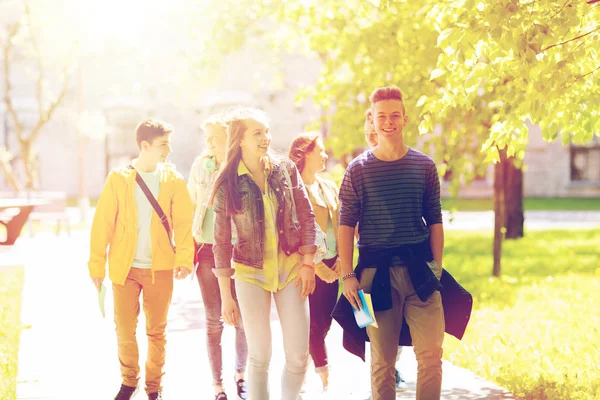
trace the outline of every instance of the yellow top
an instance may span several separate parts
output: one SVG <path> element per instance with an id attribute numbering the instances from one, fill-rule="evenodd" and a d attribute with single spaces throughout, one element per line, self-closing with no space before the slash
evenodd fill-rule
<path id="1" fill-rule="evenodd" d="M 282 289 L 297 277 L 301 266 L 301 258 L 300 253 L 296 252 L 288 256 L 283 252 L 279 246 L 276 222 L 277 200 L 274 194 L 267 185 L 266 193 L 262 195 L 264 210 L 264 227 L 263 268 L 261 269 L 234 262 L 233 266 L 235 270 L 234 279 L 239 279 L 259 286 L 268 291 L 275 292 Z M 247 174 L 252 178 L 251 174 L 243 162 L 241 160 L 238 167 L 238 176 Z"/>

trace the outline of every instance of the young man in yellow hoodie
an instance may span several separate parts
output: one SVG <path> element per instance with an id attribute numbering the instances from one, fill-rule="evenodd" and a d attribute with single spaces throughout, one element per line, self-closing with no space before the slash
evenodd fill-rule
<path id="1" fill-rule="evenodd" d="M 136 329 L 140 306 L 140 293 L 142 293 L 148 343 L 145 383 L 149 400 L 163 400 L 161 382 L 165 357 L 165 331 L 173 287 L 173 278 L 183 279 L 190 273 L 193 262 L 194 245 L 191 232 L 193 209 L 185 181 L 172 164 L 165 163 L 171 150 L 170 144 L 173 127 L 158 120 L 147 120 L 140 123 L 136 129 L 136 140 L 140 150 L 139 157 L 133 160 L 130 166 L 112 170 L 108 176 L 98 202 L 91 230 L 90 258 L 88 266 L 93 283 L 99 291 L 106 273 L 107 246 L 109 278 L 112 282 L 114 301 L 114 319 L 116 326 L 118 353 L 123 381 L 115 400 L 130 400 L 137 388 L 140 373 Z M 143 180 L 163 211 L 168 227 L 163 222 L 136 180 L 138 173 Z"/>

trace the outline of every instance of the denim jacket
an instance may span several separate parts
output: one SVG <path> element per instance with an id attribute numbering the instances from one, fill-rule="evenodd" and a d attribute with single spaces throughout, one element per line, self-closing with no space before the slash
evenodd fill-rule
<path id="1" fill-rule="evenodd" d="M 213 247 L 216 267 L 214 271 L 216 276 L 232 276 L 234 271 L 231 267 L 231 261 L 260 269 L 263 267 L 263 247 L 265 234 L 277 234 L 281 249 L 288 255 L 298 251 L 303 254 L 311 254 L 316 252 L 316 225 L 314 213 L 301 178 L 294 163 L 286 158 L 274 165 L 267 179 L 268 185 L 275 195 L 278 203 L 276 220 L 277 232 L 264 232 L 264 208 L 261 190 L 247 173 L 237 177 L 239 190 L 242 200 L 242 213 L 230 216 L 226 213 L 225 183 L 219 187 L 213 200 L 215 241 Z M 293 217 L 293 206 L 290 196 L 292 192 L 296 207 L 297 223 Z M 283 168 L 287 168 L 293 188 L 289 188 Z M 237 233 L 237 240 L 232 245 L 232 221 Z"/>

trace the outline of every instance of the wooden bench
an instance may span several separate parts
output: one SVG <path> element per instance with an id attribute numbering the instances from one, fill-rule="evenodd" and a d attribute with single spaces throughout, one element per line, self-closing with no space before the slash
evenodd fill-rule
<path id="1" fill-rule="evenodd" d="M 27 221 L 35 207 L 44 205 L 45 203 L 44 199 L 7 197 L 5 198 L 0 198 L 0 224 L 4 226 L 6 230 L 6 236 L 5 240 L 0 240 L 0 245 L 13 245 L 21 233 L 24 225 Z"/>
<path id="2" fill-rule="evenodd" d="M 41 191 L 39 192 L 31 192 L 32 197 L 40 199 L 44 201 L 43 205 L 37 206 L 31 214 L 29 218 L 29 223 L 30 235 L 33 236 L 33 222 L 50 223 L 56 223 L 56 235 L 58 235 L 63 227 L 66 229 L 68 235 L 70 235 L 70 224 L 67 209 L 67 196 L 66 192 L 56 191 Z"/>

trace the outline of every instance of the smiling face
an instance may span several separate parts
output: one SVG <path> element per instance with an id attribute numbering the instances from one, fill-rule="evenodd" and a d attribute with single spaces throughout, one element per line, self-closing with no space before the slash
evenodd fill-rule
<path id="1" fill-rule="evenodd" d="M 241 138 L 240 146 L 244 157 L 255 157 L 259 158 L 267 155 L 272 138 L 269 130 L 269 126 L 262 122 L 253 119 L 249 119 L 244 122 L 246 128 Z"/>
<path id="2" fill-rule="evenodd" d="M 378 135 L 382 137 L 389 138 L 401 137 L 403 129 L 408 121 L 408 117 L 405 113 L 403 101 L 392 99 L 390 100 L 383 100 L 375 102 L 372 107 L 372 118 L 375 129 Z"/>
<path id="3" fill-rule="evenodd" d="M 145 159 L 152 163 L 162 163 L 166 162 L 169 155 L 172 151 L 171 146 L 171 133 L 167 133 L 153 139 L 151 143 L 145 140 L 141 141 L 140 147 Z"/>
<path id="4" fill-rule="evenodd" d="M 225 128 L 219 125 L 213 124 L 208 124 L 204 127 L 205 143 L 207 151 L 209 156 L 215 157 L 219 160 L 224 160 L 225 158 L 227 143 L 227 133 Z"/>
<path id="5" fill-rule="evenodd" d="M 317 139 L 315 143 L 314 149 L 310 152 L 306 154 L 305 159 L 304 169 L 310 172 L 319 172 L 325 170 L 328 157 L 325 151 L 324 146 L 321 139 Z"/>

